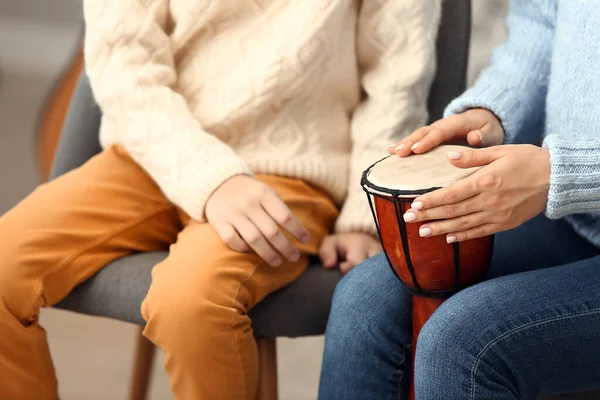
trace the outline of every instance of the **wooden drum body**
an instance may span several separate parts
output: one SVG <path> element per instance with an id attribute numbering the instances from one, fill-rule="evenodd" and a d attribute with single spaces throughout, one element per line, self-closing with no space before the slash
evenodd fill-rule
<path id="1" fill-rule="evenodd" d="M 446 153 L 450 151 L 461 151 L 461 146 L 441 146 L 423 155 L 414 155 L 404 158 L 394 156 L 385 158 L 372 166 L 363 173 L 362 186 L 367 194 L 385 254 L 393 271 L 403 284 L 413 292 L 412 314 L 413 318 L 413 363 L 418 335 L 422 327 L 443 301 L 458 291 L 483 279 L 491 260 L 493 244 L 493 235 L 460 243 L 447 244 L 445 235 L 424 238 L 419 236 L 419 230 L 423 223 L 406 223 L 402 216 L 409 210 L 414 199 L 421 195 L 449 185 L 476 172 L 477 168 L 465 170 L 456 168 L 447 161 Z M 413 383 L 409 398 L 414 399 Z"/>
<path id="2" fill-rule="evenodd" d="M 486 272 L 490 261 L 492 252 L 493 236 L 489 236 L 460 243 L 448 244 L 444 235 L 423 238 L 419 236 L 419 229 L 422 223 L 405 223 L 401 216 L 410 209 L 412 199 L 400 198 L 395 199 L 375 196 L 373 200 L 376 217 L 378 222 L 381 241 L 385 252 L 392 268 L 400 280 L 417 294 L 427 297 L 446 298 L 460 290 L 481 280 Z"/>

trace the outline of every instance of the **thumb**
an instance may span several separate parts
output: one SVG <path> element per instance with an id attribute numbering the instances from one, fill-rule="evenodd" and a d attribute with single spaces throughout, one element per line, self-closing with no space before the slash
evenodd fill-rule
<path id="1" fill-rule="evenodd" d="M 349 263 L 353 266 L 357 265 L 363 262 L 369 258 L 368 249 L 364 246 L 355 246 L 348 250 L 345 261 Z"/>
<path id="2" fill-rule="evenodd" d="M 341 262 L 339 266 L 339 270 L 341 271 L 342 275 L 344 275 L 346 274 L 355 266 L 354 263 L 347 261 L 343 261 L 345 262 Z"/>
<path id="3" fill-rule="evenodd" d="M 485 143 L 484 139 L 485 133 L 483 129 L 479 129 L 469 132 L 466 137 L 466 138 L 469 145 L 475 147 L 485 147 L 484 143 Z"/>
<path id="4" fill-rule="evenodd" d="M 375 242 L 369 246 L 368 253 L 368 258 L 369 258 L 373 257 L 378 254 L 382 251 L 382 247 L 380 243 L 379 242 Z"/>
<path id="5" fill-rule="evenodd" d="M 492 130 L 492 126 L 490 123 L 486 123 L 484 126 L 479 129 L 474 130 L 469 132 L 466 137 L 467 141 L 470 146 L 479 147 L 490 146 L 488 145 L 496 144 L 493 139 Z"/>
<path id="6" fill-rule="evenodd" d="M 348 250 L 348 253 L 345 258 L 345 261 L 340 263 L 340 269 L 343 274 L 347 273 L 353 268 L 364 261 L 368 258 L 367 250 L 361 246 L 355 246 Z"/>
<path id="7" fill-rule="evenodd" d="M 502 144 L 503 138 L 503 131 L 499 132 L 498 126 L 492 123 L 488 122 L 484 126 L 479 129 L 473 130 L 468 133 L 466 137 L 467 141 L 470 146 L 477 147 L 487 147 Z"/>
<path id="8" fill-rule="evenodd" d="M 319 252 L 319 256 L 322 263 L 324 267 L 329 269 L 337 267 L 338 261 L 338 254 L 336 240 L 330 236 L 325 238 L 320 247 Z"/>
<path id="9" fill-rule="evenodd" d="M 487 165 L 502 157 L 503 155 L 496 146 L 491 148 L 477 149 L 466 149 L 460 152 L 448 152 L 448 160 L 455 166 L 459 168 L 469 168 Z"/>

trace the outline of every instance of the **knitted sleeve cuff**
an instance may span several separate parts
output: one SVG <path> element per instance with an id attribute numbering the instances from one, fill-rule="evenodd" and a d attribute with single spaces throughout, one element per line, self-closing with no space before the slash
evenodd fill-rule
<path id="1" fill-rule="evenodd" d="M 553 134 L 548 136 L 544 141 L 543 146 L 549 150 L 550 154 L 551 167 L 550 186 L 546 214 L 549 218 L 558 219 L 568 215 L 600 210 L 600 141 L 565 139 Z"/>
<path id="2" fill-rule="evenodd" d="M 488 83 L 482 78 L 476 85 L 454 100 L 449 104 L 444 113 L 445 118 L 465 111 L 474 108 L 483 108 L 488 110 L 495 114 L 501 122 L 504 129 L 505 136 L 504 141 L 509 144 L 514 141 L 520 128 L 520 122 L 527 118 L 527 108 L 522 106 L 521 101 L 524 97 L 514 95 L 514 92 L 500 85 Z"/>
<path id="3" fill-rule="evenodd" d="M 239 158 L 230 148 L 223 146 L 214 149 L 211 153 L 210 161 L 204 156 L 207 152 L 202 152 L 202 156 L 199 156 L 188 164 L 183 170 L 177 181 L 170 183 L 175 187 L 164 191 L 171 194 L 171 201 L 183 209 L 189 216 L 198 221 L 205 222 L 205 207 L 208 200 L 215 190 L 223 183 L 230 178 L 237 175 L 252 175 L 251 171 L 244 161 Z"/>

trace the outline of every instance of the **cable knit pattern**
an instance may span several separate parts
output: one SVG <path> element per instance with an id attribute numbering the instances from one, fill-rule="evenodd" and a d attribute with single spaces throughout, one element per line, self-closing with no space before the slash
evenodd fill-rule
<path id="1" fill-rule="evenodd" d="M 539 143 L 544 136 L 543 146 L 550 150 L 551 162 L 550 188 L 546 214 L 551 218 L 566 218 L 581 235 L 600 246 L 600 139 L 598 124 L 600 113 L 600 75 L 597 68 L 600 63 L 600 48 L 597 44 L 600 36 L 600 2 L 591 0 L 513 0 L 507 21 L 508 40 L 495 51 L 490 66 L 483 72 L 474 86 L 450 104 L 446 111 L 446 116 L 461 112 L 469 108 L 482 107 L 491 110 L 500 118 L 505 130 L 507 143 Z"/>
<path id="2" fill-rule="evenodd" d="M 336 230 L 374 232 L 374 227 L 366 199 L 359 186 L 361 170 L 385 153 L 387 146 L 426 122 L 426 98 L 434 70 L 435 38 L 442 0 L 83 0 L 86 29 L 85 51 L 86 67 L 95 96 L 103 112 L 100 136 L 102 145 L 122 144 L 157 183 L 168 198 L 195 219 L 203 221 L 205 204 L 212 192 L 227 179 L 238 174 L 271 174 L 302 179 L 329 192 L 339 205 L 344 203 Z M 361 89 L 367 94 L 361 103 Z"/>

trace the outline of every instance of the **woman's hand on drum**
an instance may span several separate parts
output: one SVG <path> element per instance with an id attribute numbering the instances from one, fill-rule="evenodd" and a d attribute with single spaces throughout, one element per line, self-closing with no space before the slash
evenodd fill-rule
<path id="1" fill-rule="evenodd" d="M 381 252 L 382 248 L 379 240 L 365 233 L 343 233 L 327 236 L 321 245 L 319 252 L 319 256 L 324 267 L 328 269 L 332 269 L 339 265 L 340 270 L 344 275 L 348 272 L 355 266 Z"/>
<path id="2" fill-rule="evenodd" d="M 472 175 L 445 188 L 417 197 L 404 215 L 404 220 L 410 223 L 428 221 L 432 221 L 421 226 L 419 232 L 422 237 L 445 235 L 448 243 L 463 241 L 489 235 L 514 228 L 544 211 L 548 197 L 550 174 L 550 158 L 548 150 L 531 145 L 505 145 L 482 149 L 466 149 L 465 151 L 448 153 L 448 158 L 453 165 L 460 168 L 484 166 Z"/>
<path id="3" fill-rule="evenodd" d="M 487 147 L 503 143 L 504 131 L 500 122 L 496 116 L 490 111 L 486 109 L 471 109 L 462 113 L 443 119 L 437 121 L 431 125 L 420 128 L 398 143 L 389 146 L 388 150 L 391 155 L 396 154 L 402 157 L 410 155 L 411 153 L 418 154 L 424 153 L 443 143 L 453 141 L 466 141 L 470 146 L 477 147 Z"/>

